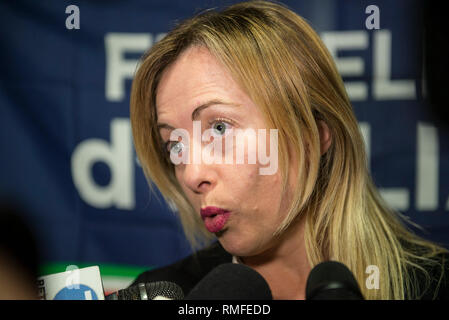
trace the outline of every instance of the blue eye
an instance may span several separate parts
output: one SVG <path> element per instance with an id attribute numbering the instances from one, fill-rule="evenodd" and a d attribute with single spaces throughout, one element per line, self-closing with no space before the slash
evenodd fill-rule
<path id="1" fill-rule="evenodd" d="M 167 141 L 169 142 L 165 143 L 165 149 L 166 149 L 168 153 L 170 153 L 174 152 L 175 154 L 179 154 L 184 148 L 184 144 L 183 146 L 182 142 L 174 141 Z"/>
<path id="2" fill-rule="evenodd" d="M 215 121 L 213 125 L 214 132 L 215 132 L 220 135 L 224 135 L 228 127 L 227 123 L 223 121 Z"/>
<path id="3" fill-rule="evenodd" d="M 176 142 L 178 143 L 173 144 L 170 150 L 170 151 L 176 153 L 174 154 L 178 154 L 181 153 L 184 147 L 184 145 L 180 142 Z"/>

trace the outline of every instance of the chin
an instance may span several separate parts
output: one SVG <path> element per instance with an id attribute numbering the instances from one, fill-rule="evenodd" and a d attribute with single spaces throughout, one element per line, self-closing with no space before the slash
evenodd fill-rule
<path id="1" fill-rule="evenodd" d="M 248 256 L 252 256 L 257 254 L 257 249 L 254 244 L 255 242 L 249 239 L 245 239 L 240 236 L 234 236 L 230 234 L 225 234 L 228 232 L 225 232 L 219 236 L 218 240 L 224 249 L 229 253 L 234 256 L 243 257 Z"/>

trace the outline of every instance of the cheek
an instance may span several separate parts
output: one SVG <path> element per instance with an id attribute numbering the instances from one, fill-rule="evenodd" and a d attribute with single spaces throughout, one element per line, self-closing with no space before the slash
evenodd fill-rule
<path id="1" fill-rule="evenodd" d="M 273 215 L 276 215 L 275 209 L 279 208 L 281 188 L 281 180 L 278 174 L 272 175 L 259 175 L 259 166 L 255 165 L 251 166 L 244 166 L 239 170 L 237 170 L 232 173 L 232 178 L 227 181 L 224 181 L 224 184 L 233 195 L 248 206 L 248 209 L 254 210 L 257 209 L 270 210 Z M 230 177 L 231 173 L 227 176 Z"/>
<path id="2" fill-rule="evenodd" d="M 254 188 L 260 184 L 260 176 L 258 173 L 258 167 L 255 165 L 240 164 L 236 164 L 226 170 L 223 170 L 222 180 L 227 187 L 231 190 L 238 186 L 239 189 L 243 189 L 245 188 L 251 191 Z"/>
<path id="3" fill-rule="evenodd" d="M 183 184 L 180 178 L 181 178 L 181 173 L 179 169 L 178 170 L 176 166 L 174 169 L 175 176 L 178 182 L 181 186 L 182 188 L 183 186 Z"/>
<path id="4" fill-rule="evenodd" d="M 181 188 L 186 196 L 191 200 L 192 200 L 190 197 L 189 189 L 186 185 L 183 180 L 183 173 L 179 166 L 175 166 L 174 170 L 175 174 L 175 176 Z"/>
<path id="5" fill-rule="evenodd" d="M 283 215 L 285 210 L 284 208 L 282 194 L 282 186 L 280 177 L 277 174 L 269 176 L 261 176 L 258 191 L 257 189 L 259 207 L 265 211 L 267 215 L 266 219 L 270 227 L 277 227 L 277 224 Z"/>
<path id="6" fill-rule="evenodd" d="M 264 196 L 265 197 L 261 199 L 266 199 L 272 204 L 273 208 L 279 203 L 281 194 L 281 183 L 280 178 L 276 175 L 272 175 L 270 176 L 261 176 L 261 191 L 260 191 Z"/>

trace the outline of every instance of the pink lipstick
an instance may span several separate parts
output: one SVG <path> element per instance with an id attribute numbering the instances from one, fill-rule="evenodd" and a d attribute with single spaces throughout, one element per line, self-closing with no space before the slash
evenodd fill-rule
<path id="1" fill-rule="evenodd" d="M 221 231 L 229 218 L 230 212 L 226 210 L 216 207 L 209 206 L 201 210 L 201 216 L 205 224 L 206 228 L 209 232 L 214 233 Z"/>

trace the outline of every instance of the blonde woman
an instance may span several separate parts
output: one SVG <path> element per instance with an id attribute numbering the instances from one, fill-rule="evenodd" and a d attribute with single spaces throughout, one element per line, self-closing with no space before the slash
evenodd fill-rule
<path id="1" fill-rule="evenodd" d="M 320 262 L 334 260 L 343 263 L 352 271 L 366 299 L 419 299 L 448 298 L 446 274 L 446 250 L 416 236 L 407 229 L 400 215 L 389 208 L 381 199 L 367 171 L 364 142 L 341 78 L 329 53 L 316 33 L 301 17 L 282 5 L 263 1 L 234 4 L 220 12 L 209 10 L 181 23 L 151 48 L 141 61 L 133 82 L 131 102 L 131 119 L 136 150 L 148 180 L 159 189 L 167 201 L 176 205 L 185 233 L 196 253 L 173 265 L 141 274 L 135 282 L 165 280 L 179 283 L 186 295 L 201 278 L 217 265 L 232 261 L 250 266 L 265 278 L 275 299 L 304 299 L 306 281 L 311 269 Z M 366 285 L 366 269 L 370 264 L 379 267 L 379 289 L 369 289 Z M 206 161 L 201 156 L 205 149 L 219 155 L 218 161 Z M 214 141 L 226 141 L 233 140 L 234 145 L 222 143 L 220 148 L 209 148 Z M 260 148 L 270 155 L 270 164 L 258 153 Z M 254 132 L 238 139 L 246 129 Z M 244 144 L 243 152 L 236 150 Z"/>

